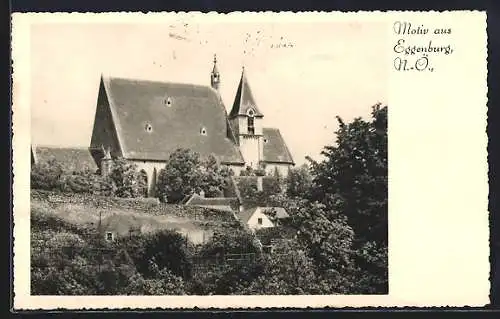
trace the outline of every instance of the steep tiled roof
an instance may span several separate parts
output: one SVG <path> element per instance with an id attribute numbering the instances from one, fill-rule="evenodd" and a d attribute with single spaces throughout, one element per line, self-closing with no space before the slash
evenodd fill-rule
<path id="1" fill-rule="evenodd" d="M 248 110 L 252 107 L 255 113 L 254 116 L 261 117 L 264 115 L 258 109 L 254 98 L 247 80 L 246 75 L 244 69 L 243 69 L 240 81 L 235 98 L 232 109 L 229 115 L 230 117 L 234 117 L 240 115 L 247 115 Z"/>
<path id="2" fill-rule="evenodd" d="M 227 136 L 227 119 L 225 110 L 216 91 L 209 87 L 187 84 L 171 83 L 104 77 L 103 80 L 121 145 L 125 158 L 144 160 L 167 160 L 170 154 L 179 147 L 188 148 L 204 156 L 212 154 L 225 163 L 244 163 L 242 156 L 235 144 Z"/>
<path id="3" fill-rule="evenodd" d="M 88 148 L 82 148 L 74 147 L 70 148 L 66 147 L 57 147 L 39 146 L 34 147 L 35 156 L 37 163 L 43 162 L 47 162 L 52 159 L 54 159 L 62 165 L 65 170 L 70 171 L 80 171 L 85 169 L 89 169 L 94 171 L 97 170 L 97 167 L 94 160 L 89 152 Z"/>
<path id="4" fill-rule="evenodd" d="M 275 128 L 263 128 L 264 142 L 263 148 L 263 152 L 264 162 L 285 163 L 294 164 L 293 159 L 283 138 L 279 130 Z"/>

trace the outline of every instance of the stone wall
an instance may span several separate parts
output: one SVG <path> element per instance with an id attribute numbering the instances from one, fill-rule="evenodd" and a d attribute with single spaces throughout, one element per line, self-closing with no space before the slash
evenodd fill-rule
<path id="1" fill-rule="evenodd" d="M 31 200 L 36 200 L 46 202 L 53 205 L 68 204 L 86 205 L 92 207 L 107 209 L 115 208 L 128 209 L 153 215 L 168 215 L 191 218 L 198 220 L 225 222 L 235 222 L 235 217 L 233 213 L 217 211 L 199 207 L 160 203 L 157 198 L 123 198 L 98 196 L 87 194 L 64 193 L 38 190 L 31 189 Z"/>

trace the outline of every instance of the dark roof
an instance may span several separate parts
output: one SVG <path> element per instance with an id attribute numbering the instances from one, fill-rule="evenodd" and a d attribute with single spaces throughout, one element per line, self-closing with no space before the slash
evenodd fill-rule
<path id="1" fill-rule="evenodd" d="M 62 165 L 64 170 L 71 171 L 81 171 L 87 169 L 97 171 L 97 167 L 94 160 L 89 152 L 88 148 L 68 147 L 59 147 L 39 146 L 34 147 L 36 163 L 44 162 L 48 162 L 49 160 L 54 159 Z"/>
<path id="2" fill-rule="evenodd" d="M 289 215 L 283 207 L 262 207 L 262 210 L 264 214 L 274 214 L 276 218 L 280 219 L 289 217 Z"/>
<path id="3" fill-rule="evenodd" d="M 293 159 L 283 138 L 279 130 L 275 128 L 263 128 L 264 142 L 263 148 L 263 152 L 264 162 L 285 163 L 294 164 Z"/>
<path id="4" fill-rule="evenodd" d="M 247 80 L 246 75 L 244 69 L 243 69 L 240 81 L 235 98 L 232 109 L 229 115 L 230 117 L 234 117 L 240 115 L 247 115 L 248 110 L 252 107 L 255 113 L 254 116 L 261 117 L 264 115 L 258 109 L 254 98 Z"/>
<path id="5" fill-rule="evenodd" d="M 243 158 L 238 148 L 228 137 L 227 117 L 225 109 L 217 92 L 208 86 L 174 83 L 158 82 L 108 77 L 102 77 L 123 152 L 124 157 L 129 159 L 165 161 L 176 148 L 188 148 L 204 156 L 213 154 L 222 162 L 244 164 Z M 202 129 L 206 134 L 202 134 Z"/>
<path id="6" fill-rule="evenodd" d="M 242 223 L 246 225 L 249 220 L 253 215 L 256 211 L 258 207 L 252 207 L 254 208 L 249 208 L 242 211 L 237 214 L 238 218 L 240 219 Z"/>

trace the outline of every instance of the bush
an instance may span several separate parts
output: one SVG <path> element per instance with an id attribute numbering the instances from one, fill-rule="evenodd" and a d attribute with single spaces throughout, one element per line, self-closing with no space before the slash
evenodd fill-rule
<path id="1" fill-rule="evenodd" d="M 54 159 L 52 159 L 47 162 L 42 162 L 32 166 L 31 173 L 31 188 L 37 189 L 48 190 L 59 190 L 61 177 L 64 172 L 62 166 Z"/>

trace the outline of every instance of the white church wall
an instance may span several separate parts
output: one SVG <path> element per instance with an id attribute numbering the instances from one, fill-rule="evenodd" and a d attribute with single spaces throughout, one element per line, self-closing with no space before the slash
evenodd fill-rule
<path id="1" fill-rule="evenodd" d="M 131 161 L 136 164 L 138 168 L 138 170 L 143 170 L 146 172 L 148 179 L 148 192 L 149 196 L 153 196 L 154 186 L 155 188 L 154 182 L 157 181 L 158 176 L 156 176 L 154 176 L 154 172 L 156 168 L 156 174 L 158 175 L 159 174 L 161 170 L 165 168 L 165 162 L 147 161 L 143 161 L 133 160 L 135 161 Z"/>
<path id="2" fill-rule="evenodd" d="M 250 166 L 257 169 L 260 161 L 259 142 L 260 137 L 256 136 L 240 136 L 240 150 L 247 166 Z"/>

